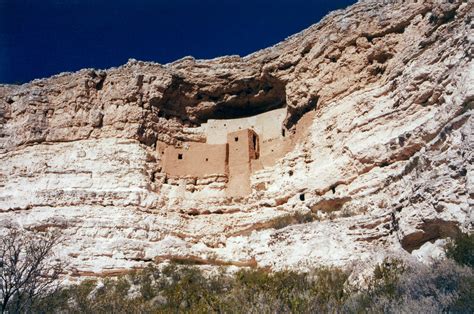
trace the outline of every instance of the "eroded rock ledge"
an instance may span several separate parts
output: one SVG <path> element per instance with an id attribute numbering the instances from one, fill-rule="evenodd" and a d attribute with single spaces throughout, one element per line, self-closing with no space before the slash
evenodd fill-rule
<path id="1" fill-rule="evenodd" d="M 66 239 L 60 252 L 77 274 L 102 273 L 143 266 L 148 260 L 189 259 L 211 264 L 256 265 L 278 269 L 288 267 L 301 269 L 316 264 L 347 265 L 353 262 L 374 262 L 388 254 L 407 255 L 427 242 L 472 229 L 474 125 L 473 108 L 473 4 L 466 1 L 361 1 L 347 9 L 331 13 L 319 23 L 275 46 L 245 57 L 231 56 L 208 60 L 196 60 L 190 57 L 165 65 L 131 60 L 123 66 L 103 71 L 88 69 L 34 81 L 20 86 L 0 85 L 0 228 L 15 227 L 42 232 L 50 228 L 60 229 Z M 269 141 L 265 147 L 276 150 L 274 159 L 255 168 L 249 178 L 249 193 L 239 197 L 223 194 L 228 180 L 226 173 L 201 177 L 167 175 L 159 145 L 178 148 L 208 141 L 203 126 L 211 120 L 244 118 L 282 108 L 287 112 L 281 124 L 287 135 L 293 135 L 290 145 Z"/>

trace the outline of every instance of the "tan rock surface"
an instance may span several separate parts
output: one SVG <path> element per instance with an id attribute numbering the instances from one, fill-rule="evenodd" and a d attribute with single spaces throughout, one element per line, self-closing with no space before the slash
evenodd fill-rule
<path id="1" fill-rule="evenodd" d="M 472 229 L 474 196 L 474 125 L 473 4 L 469 1 L 361 1 L 347 9 L 331 13 L 319 23 L 275 46 L 244 57 L 230 56 L 209 60 L 195 60 L 190 57 L 165 65 L 130 60 L 125 66 L 101 71 L 88 69 L 34 81 L 20 86 L 0 86 L 0 228 L 11 226 L 40 232 L 50 228 L 59 228 L 67 240 L 59 251 L 77 274 L 100 273 L 138 267 L 151 260 L 186 259 L 212 264 L 256 265 L 278 269 L 289 267 L 300 269 L 320 264 L 345 266 L 360 262 L 373 262 L 388 254 L 406 256 L 426 243 Z M 175 145 L 206 140 L 200 126 L 209 119 L 227 119 L 244 117 L 287 106 L 288 112 L 284 125 L 297 134 L 298 140 L 292 150 L 273 165 L 252 174 L 252 193 L 246 197 L 233 198 L 224 196 L 225 178 L 218 177 L 168 179 L 162 171 L 162 160 L 155 147 L 157 142 Z"/>

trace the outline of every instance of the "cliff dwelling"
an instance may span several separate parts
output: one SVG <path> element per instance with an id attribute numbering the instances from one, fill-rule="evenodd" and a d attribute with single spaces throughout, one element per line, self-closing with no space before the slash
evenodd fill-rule
<path id="1" fill-rule="evenodd" d="M 166 177 L 175 181 L 183 178 L 198 180 L 210 177 L 218 177 L 225 178 L 224 196 L 235 197 L 241 197 L 252 193 L 250 179 L 252 174 L 267 167 L 273 166 L 277 161 L 290 151 L 295 141 L 297 131 L 304 129 L 309 118 L 301 119 L 292 132 L 284 127 L 284 123 L 287 113 L 287 108 L 281 108 L 248 117 L 232 119 L 211 119 L 194 130 L 205 135 L 206 142 L 183 142 L 175 146 L 166 144 L 162 142 L 157 142 L 157 147 L 162 159 L 162 171 Z"/>

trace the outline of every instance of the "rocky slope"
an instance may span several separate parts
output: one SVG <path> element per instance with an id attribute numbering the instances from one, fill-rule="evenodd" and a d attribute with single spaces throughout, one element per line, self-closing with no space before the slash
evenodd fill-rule
<path id="1" fill-rule="evenodd" d="M 367 0 L 328 15 L 319 23 L 275 46 L 244 57 L 230 56 L 209 60 L 196 60 L 190 57 L 165 65 L 131 60 L 123 66 L 102 71 L 88 69 L 34 81 L 20 86 L 0 85 L 0 228 L 22 228 L 39 232 L 58 228 L 66 239 L 58 252 L 75 275 L 114 273 L 153 261 L 189 259 L 202 264 L 256 265 L 276 269 L 288 267 L 302 269 L 316 265 L 348 265 L 378 261 L 387 254 L 401 256 L 415 255 L 432 242 L 473 228 L 474 180 L 474 129 L 473 2 L 465 1 L 373 1 Z M 242 198 L 221 198 L 214 193 L 220 184 L 218 179 L 168 181 L 161 171 L 161 160 L 155 146 L 157 141 L 178 145 L 184 141 L 205 141 L 198 127 L 209 119 L 236 118 L 283 107 L 289 108 L 285 124 L 292 131 L 300 121 L 309 121 L 307 132 L 302 132 L 296 147 L 274 166 L 255 173 L 252 178 L 253 194 Z M 191 186 L 201 192 L 182 198 L 177 191 Z"/>

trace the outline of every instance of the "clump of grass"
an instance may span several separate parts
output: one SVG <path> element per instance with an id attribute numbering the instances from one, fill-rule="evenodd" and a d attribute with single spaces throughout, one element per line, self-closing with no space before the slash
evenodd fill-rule
<path id="1" fill-rule="evenodd" d="M 319 220 L 319 218 L 316 214 L 311 212 L 311 211 L 303 213 L 298 211 L 297 212 L 290 214 L 283 215 L 276 218 L 271 221 L 270 226 L 271 228 L 280 229 L 281 229 L 290 225 L 307 223 Z"/>

